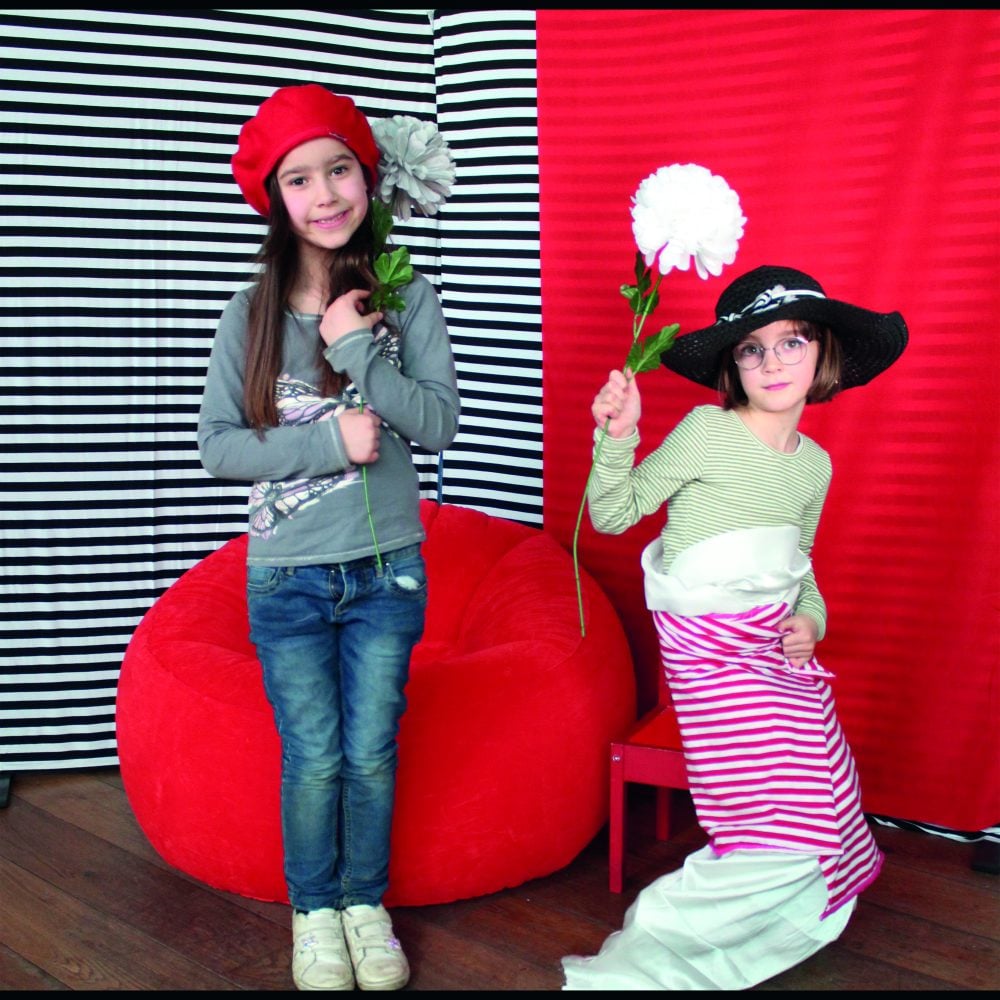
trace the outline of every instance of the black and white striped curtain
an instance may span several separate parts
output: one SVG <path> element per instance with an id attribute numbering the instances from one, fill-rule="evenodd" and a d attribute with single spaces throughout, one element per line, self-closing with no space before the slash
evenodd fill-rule
<path id="1" fill-rule="evenodd" d="M 119 666 L 133 628 L 157 596 L 193 563 L 245 528 L 247 485 L 213 480 L 200 468 L 195 439 L 197 412 L 215 326 L 225 302 L 247 280 L 265 227 L 241 197 L 228 168 L 239 127 L 277 86 L 315 81 L 352 96 L 371 119 L 398 113 L 436 121 L 456 158 L 455 192 L 438 217 L 397 225 L 394 238 L 409 245 L 416 264 L 439 288 L 454 346 L 463 405 L 460 436 L 445 454 L 415 456 L 426 496 L 541 525 L 541 355 L 534 11 L 98 10 L 0 11 L 0 271 L 2 344 L 0 446 L 0 772 L 116 764 L 114 705 Z"/>

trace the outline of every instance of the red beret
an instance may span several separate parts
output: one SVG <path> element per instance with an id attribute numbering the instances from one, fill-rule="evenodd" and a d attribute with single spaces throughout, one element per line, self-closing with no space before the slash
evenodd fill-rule
<path id="1" fill-rule="evenodd" d="M 350 98 L 336 95 L 318 83 L 280 88 L 262 103 L 255 116 L 244 124 L 240 132 L 237 151 L 232 160 L 233 174 L 247 202 L 262 216 L 268 217 L 270 204 L 265 180 L 284 156 L 298 145 L 313 139 L 326 136 L 338 139 L 350 148 L 364 168 L 370 185 L 374 185 L 379 157 L 379 151 L 367 120 Z"/>

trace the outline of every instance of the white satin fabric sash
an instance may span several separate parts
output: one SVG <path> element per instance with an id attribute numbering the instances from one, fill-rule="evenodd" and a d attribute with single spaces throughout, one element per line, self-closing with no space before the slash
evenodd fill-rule
<path id="1" fill-rule="evenodd" d="M 811 561 L 799 548 L 800 531 L 796 525 L 782 525 L 724 532 L 691 546 L 679 553 L 667 573 L 661 569 L 663 558 L 662 540 L 658 537 L 643 550 L 641 559 L 647 608 L 687 617 L 715 613 L 738 613 L 764 604 L 785 603 L 794 608 L 801 580 L 811 568 Z"/>

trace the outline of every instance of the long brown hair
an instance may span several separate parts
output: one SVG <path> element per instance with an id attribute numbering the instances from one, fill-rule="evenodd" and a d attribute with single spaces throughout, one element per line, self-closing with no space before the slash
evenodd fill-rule
<path id="1" fill-rule="evenodd" d="M 792 323 L 797 334 L 808 341 L 818 341 L 819 351 L 814 379 L 806 397 L 806 404 L 830 401 L 839 391 L 842 362 L 841 344 L 829 328 L 803 320 L 792 319 Z M 731 409 L 748 404 L 748 398 L 743 388 L 738 368 L 730 349 L 723 352 L 717 385 L 724 409 Z"/>
<path id="2" fill-rule="evenodd" d="M 282 363 L 284 315 L 298 276 L 299 262 L 298 239 L 293 231 L 275 174 L 271 174 L 267 182 L 270 203 L 268 230 L 256 259 L 259 270 L 249 308 L 244 381 L 244 409 L 249 425 L 260 433 L 279 424 L 274 388 Z M 375 290 L 376 280 L 372 266 L 374 240 L 370 210 L 356 231 L 341 249 L 329 253 L 328 304 L 350 289 Z M 324 375 L 319 389 L 324 396 L 338 396 L 348 380 L 323 360 L 324 342 L 317 337 L 317 362 Z"/>

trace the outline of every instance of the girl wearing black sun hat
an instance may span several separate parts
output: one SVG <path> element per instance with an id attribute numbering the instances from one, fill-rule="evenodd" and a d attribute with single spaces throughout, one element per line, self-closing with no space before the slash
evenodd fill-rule
<path id="1" fill-rule="evenodd" d="M 611 935 L 596 956 L 563 958 L 567 989 L 747 989 L 799 963 L 841 934 L 855 908 L 857 895 L 877 877 L 882 859 L 865 821 L 855 765 L 834 708 L 828 673 L 813 654 L 826 629 L 826 606 L 815 580 L 810 555 L 831 478 L 830 455 L 797 428 L 806 404 L 830 401 L 840 391 L 865 385 L 895 362 L 907 344 L 907 327 L 899 312 L 880 313 L 829 298 L 817 280 L 793 267 L 761 266 L 734 280 L 717 300 L 715 323 L 680 337 L 661 359 L 666 368 L 721 393 L 721 405 L 697 405 L 647 458 L 635 465 L 641 397 L 631 372 L 613 371 L 591 405 L 600 438 L 588 492 L 589 517 L 599 532 L 618 534 L 667 505 L 668 516 L 660 534 L 642 552 L 645 596 L 659 639 L 662 662 L 679 722 L 692 798 L 709 844 L 645 888 L 625 915 L 623 929 Z"/>
<path id="2" fill-rule="evenodd" d="M 842 389 L 864 385 L 891 365 L 901 354 L 907 343 L 907 327 L 899 312 L 879 313 L 827 297 L 820 283 L 806 273 L 789 267 L 761 266 L 734 280 L 722 293 L 717 303 L 715 323 L 680 337 L 661 358 L 665 367 L 699 384 L 715 388 L 726 350 L 754 331 L 777 320 L 803 320 L 830 329 L 838 342 L 843 359 L 840 385 Z"/>

